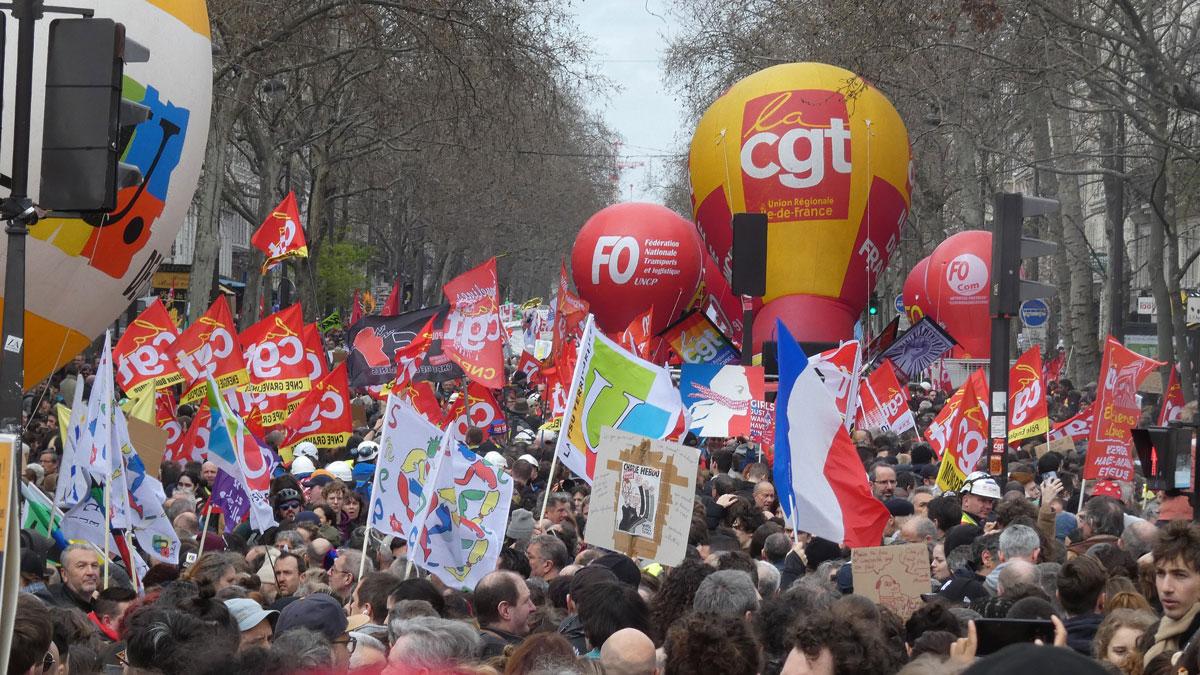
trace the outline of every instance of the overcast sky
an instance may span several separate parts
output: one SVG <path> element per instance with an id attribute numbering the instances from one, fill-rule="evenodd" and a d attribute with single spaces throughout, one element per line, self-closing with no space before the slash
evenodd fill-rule
<path id="1" fill-rule="evenodd" d="M 685 150 L 683 144 L 690 136 L 690 130 L 679 130 L 682 117 L 679 104 L 663 83 L 660 60 L 674 26 L 668 25 L 667 0 L 580 0 L 572 6 L 580 28 L 593 39 L 594 67 L 620 88 L 609 98 L 591 101 L 594 110 L 602 113 L 609 127 L 623 139 L 622 160 L 627 163 L 643 163 L 623 170 L 620 177 L 622 201 L 634 200 L 661 203 L 663 198 L 654 186 L 663 183 L 667 175 L 666 160 L 654 156 Z"/>

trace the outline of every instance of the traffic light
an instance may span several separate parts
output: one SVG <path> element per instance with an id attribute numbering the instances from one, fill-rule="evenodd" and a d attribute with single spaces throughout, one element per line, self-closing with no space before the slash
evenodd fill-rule
<path id="1" fill-rule="evenodd" d="M 125 36 L 124 26 L 109 19 L 84 18 L 80 19 L 58 19 L 51 22 L 49 37 L 39 205 L 46 210 L 77 212 L 107 212 L 115 209 L 118 189 L 140 185 L 142 177 L 137 167 L 120 162 L 121 153 L 132 134 L 132 128 L 149 117 L 149 108 L 121 97 L 124 66 L 126 62 L 143 62 L 149 59 L 149 50 Z"/>
<path id="2" fill-rule="evenodd" d="M 879 314 L 880 310 L 880 305 L 878 293 L 872 293 L 869 298 L 868 313 L 871 316 L 875 316 Z"/>
<path id="3" fill-rule="evenodd" d="M 1024 219 L 1052 213 L 1059 209 L 1058 200 L 1026 196 L 1019 193 L 1002 193 L 995 196 L 995 205 L 992 242 L 991 307 L 991 316 L 1014 316 L 1019 313 L 1021 303 L 1029 299 L 1056 297 L 1057 289 L 1050 285 L 1020 279 L 1021 261 L 1026 258 L 1055 255 L 1057 251 L 1057 244 L 1043 240 L 1024 238 L 1022 234 Z"/>
<path id="4" fill-rule="evenodd" d="M 1148 487 L 1153 490 L 1192 490 L 1196 470 L 1192 453 L 1195 431 L 1194 425 L 1182 425 L 1173 423 L 1167 427 L 1135 428 L 1131 430 L 1131 435 Z"/>

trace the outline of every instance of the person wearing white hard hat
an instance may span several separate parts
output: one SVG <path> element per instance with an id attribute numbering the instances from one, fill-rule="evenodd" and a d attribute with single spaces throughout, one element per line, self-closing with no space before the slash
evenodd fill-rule
<path id="1" fill-rule="evenodd" d="M 981 471 L 977 471 L 970 474 L 963 484 L 961 491 L 961 502 L 962 514 L 961 523 L 983 527 L 982 523 L 986 520 L 1002 495 L 998 484 L 987 474 Z"/>
<path id="2" fill-rule="evenodd" d="M 291 452 L 293 460 L 300 457 L 307 457 L 315 464 L 318 460 L 319 455 L 318 450 L 314 443 L 307 441 L 302 441 L 294 446 Z"/>
<path id="3" fill-rule="evenodd" d="M 316 470 L 312 460 L 306 456 L 298 456 L 293 461 L 291 465 L 291 473 L 298 479 L 303 479 L 309 476 Z"/>
<path id="4" fill-rule="evenodd" d="M 352 482 L 352 468 L 349 462 L 340 460 L 329 463 L 325 469 L 344 483 Z"/>

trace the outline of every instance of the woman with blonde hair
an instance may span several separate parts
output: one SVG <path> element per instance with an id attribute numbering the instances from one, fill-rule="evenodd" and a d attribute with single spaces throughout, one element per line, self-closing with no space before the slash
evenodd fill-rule
<path id="1" fill-rule="evenodd" d="M 1093 640 L 1093 655 L 1099 661 L 1112 663 L 1126 675 L 1141 675 L 1143 671 L 1142 651 L 1138 646 L 1138 641 L 1141 636 L 1157 619 L 1155 615 L 1147 611 L 1128 609 L 1116 609 L 1109 613 L 1100 625 Z"/>

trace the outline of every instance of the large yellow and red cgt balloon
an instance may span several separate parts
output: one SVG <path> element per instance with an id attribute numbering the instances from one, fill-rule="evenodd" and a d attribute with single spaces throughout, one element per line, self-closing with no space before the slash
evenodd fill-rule
<path id="1" fill-rule="evenodd" d="M 799 340 L 829 342 L 848 339 L 897 243 L 909 212 L 911 187 L 909 172 L 911 154 L 907 131 L 896 110 L 880 92 L 849 71 L 820 63 L 793 63 L 771 67 L 737 82 L 704 113 L 692 139 L 689 162 L 694 214 L 708 251 L 728 276 L 731 265 L 731 213 L 760 212 L 769 215 L 766 304 L 755 323 L 755 342 L 772 338 L 775 317 L 780 317 Z"/>

